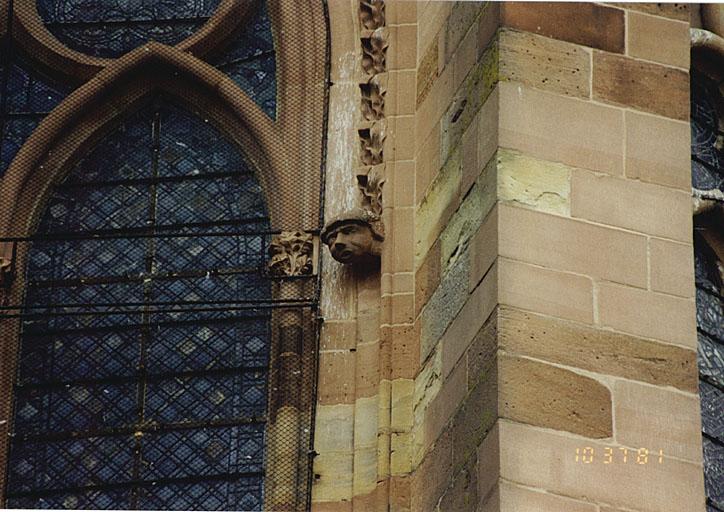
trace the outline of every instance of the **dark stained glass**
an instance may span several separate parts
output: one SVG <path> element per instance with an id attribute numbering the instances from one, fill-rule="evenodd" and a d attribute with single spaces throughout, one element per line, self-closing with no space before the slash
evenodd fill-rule
<path id="1" fill-rule="evenodd" d="M 261 233 L 270 230 L 263 193 L 242 153 L 209 123 L 159 98 L 122 122 L 76 165 L 66 180 L 54 190 L 39 225 L 39 239 L 29 252 L 27 306 L 41 316 L 24 319 L 9 466 L 8 506 L 15 507 L 262 510 L 270 330 L 270 315 L 264 309 L 203 311 L 157 307 L 164 304 L 209 304 L 215 301 L 269 301 L 270 283 L 259 270 L 267 259 Z"/>
<path id="2" fill-rule="evenodd" d="M 2 135 L 0 142 L 0 178 L 3 175 L 22 145 L 41 121 L 70 92 L 64 87 L 54 83 L 50 80 L 41 76 L 31 69 L 25 61 L 13 55 L 7 44 L 2 47 L 0 58 L 0 128 Z"/>
<path id="3" fill-rule="evenodd" d="M 211 64 L 225 73 L 241 87 L 262 109 L 270 118 L 276 118 L 276 67 L 273 36 L 266 1 L 260 1 L 258 9 L 249 23 L 245 24 L 241 31 L 224 51 L 218 57 L 211 59 Z"/>
<path id="4" fill-rule="evenodd" d="M 156 41 L 170 45 L 175 45 L 193 34 L 208 20 L 219 4 L 219 0 L 149 0 L 137 1 L 115 0 L 37 0 L 38 11 L 47 29 L 58 39 L 70 48 L 92 56 L 113 58 L 120 56 L 148 41 Z"/>
<path id="5" fill-rule="evenodd" d="M 694 236 L 698 345 L 698 360 L 700 375 L 700 390 L 702 421 L 705 486 L 709 510 L 724 510 L 724 302 L 722 298 L 722 281 L 716 253 L 711 249 L 702 233 L 711 228 L 706 213 L 695 217 Z M 716 141 L 723 136 L 719 129 L 719 119 L 715 102 L 723 100 L 705 77 L 695 75 L 691 81 L 692 187 L 702 190 L 724 190 L 724 164 L 722 152 Z"/>

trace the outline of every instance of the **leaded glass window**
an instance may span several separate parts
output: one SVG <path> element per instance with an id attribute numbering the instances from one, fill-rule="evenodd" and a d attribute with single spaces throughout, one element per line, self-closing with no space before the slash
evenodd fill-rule
<path id="1" fill-rule="evenodd" d="M 708 512 L 724 512 L 724 408 L 724 301 L 722 297 L 722 263 L 707 240 L 707 231 L 721 228 L 721 202 L 719 207 L 695 216 L 694 235 L 698 344 L 698 359 L 700 375 L 700 389 L 705 482 Z M 724 162 L 720 142 L 723 136 L 718 108 L 722 106 L 722 99 L 717 90 L 706 78 L 695 74 L 692 80 L 691 124 L 692 132 L 692 177 L 694 189 L 701 191 L 724 191 Z"/>
<path id="2" fill-rule="evenodd" d="M 261 270 L 266 262 L 264 235 L 270 228 L 262 190 L 245 156 L 210 123 L 160 97 L 113 128 L 74 168 L 49 199 L 29 255 L 26 307 L 30 313 L 23 321 L 8 480 L 9 507 L 56 508 L 224 509 L 261 510 L 264 497 L 264 467 L 271 312 L 263 307 L 271 297 L 271 283 Z"/>
<path id="3" fill-rule="evenodd" d="M 68 93 L 67 88 L 43 76 L 31 68 L 25 60 L 14 54 L 9 36 L 5 36 L 0 52 L 0 179 L 22 145 L 39 123 Z"/>
<path id="4" fill-rule="evenodd" d="M 112 58 L 120 56 L 150 40 L 170 45 L 174 45 L 190 36 L 209 19 L 219 4 L 219 0 L 149 0 L 137 1 L 115 0 L 37 0 L 37 9 L 47 29 L 58 39 L 70 48 L 92 56 Z"/>

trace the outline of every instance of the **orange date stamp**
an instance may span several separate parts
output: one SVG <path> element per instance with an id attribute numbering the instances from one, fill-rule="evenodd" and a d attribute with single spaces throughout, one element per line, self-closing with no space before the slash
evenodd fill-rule
<path id="1" fill-rule="evenodd" d="M 646 448 L 641 448 L 635 449 L 623 447 L 600 447 L 596 448 L 588 446 L 586 447 L 578 447 L 575 451 L 575 462 L 585 464 L 636 464 L 640 465 L 653 464 L 664 464 L 664 453 L 662 448 L 657 451 Z"/>

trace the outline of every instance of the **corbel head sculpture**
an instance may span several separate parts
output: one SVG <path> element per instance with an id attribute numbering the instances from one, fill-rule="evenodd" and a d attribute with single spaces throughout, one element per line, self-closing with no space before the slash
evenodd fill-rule
<path id="1" fill-rule="evenodd" d="M 384 231 L 380 218 L 368 211 L 360 208 L 355 208 L 335 218 L 325 225 L 321 233 L 321 239 L 329 248 L 333 258 L 343 264 L 360 265 L 368 265 L 378 263 L 381 252 L 381 244 L 384 239 Z"/>

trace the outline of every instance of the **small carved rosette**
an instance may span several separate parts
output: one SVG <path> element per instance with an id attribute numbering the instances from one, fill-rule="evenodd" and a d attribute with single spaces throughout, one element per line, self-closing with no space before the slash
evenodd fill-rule
<path id="1" fill-rule="evenodd" d="M 270 275 L 277 276 L 292 276 L 309 275 L 313 274 L 313 260 L 314 248 L 313 235 L 299 231 L 287 231 L 274 236 L 269 247 L 269 251 L 270 259 L 268 263 L 268 271 Z"/>

